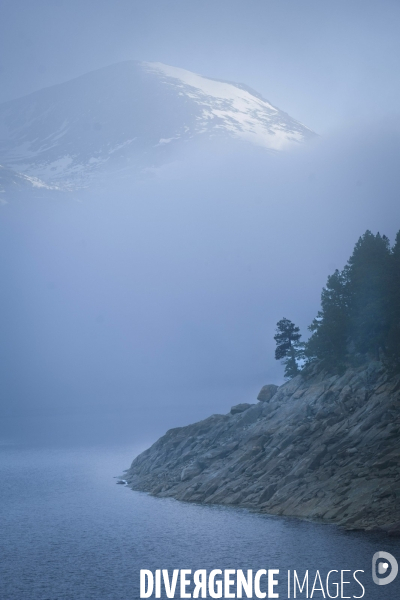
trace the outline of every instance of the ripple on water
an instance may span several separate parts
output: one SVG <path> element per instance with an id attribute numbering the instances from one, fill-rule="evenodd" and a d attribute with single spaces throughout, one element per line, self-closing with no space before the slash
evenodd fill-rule
<path id="1" fill-rule="evenodd" d="M 382 535 L 359 532 L 344 532 L 333 526 L 252 513 L 242 509 L 181 503 L 171 499 L 157 499 L 116 484 L 115 476 L 128 465 L 135 453 L 133 448 L 49 449 L 28 449 L 10 445 L 0 447 L 0 504 L 2 509 L 0 547 L 0 599 L 5 600 L 123 600 L 139 598 L 139 570 L 163 568 L 213 569 L 218 568 L 244 569 L 279 568 L 284 581 L 287 569 L 327 572 L 331 569 L 365 569 L 362 581 L 367 583 L 366 599 L 389 600 L 400 596 L 400 577 L 390 586 L 375 586 L 371 581 L 371 560 L 374 552 L 385 549 L 400 558 L 400 541 Z M 282 598 L 287 595 L 283 586 L 279 589 Z M 314 598 L 322 597 L 321 593 L 315 593 Z"/>

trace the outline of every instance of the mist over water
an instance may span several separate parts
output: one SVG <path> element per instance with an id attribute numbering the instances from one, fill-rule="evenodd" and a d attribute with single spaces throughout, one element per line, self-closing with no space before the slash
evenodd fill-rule
<path id="1" fill-rule="evenodd" d="M 397 596 L 399 581 L 385 587 L 373 585 L 370 573 L 372 554 L 380 547 L 396 555 L 399 549 L 399 542 L 376 533 L 345 532 L 331 526 L 299 521 L 294 519 L 255 514 L 243 509 L 187 504 L 168 499 L 157 499 L 115 484 L 114 475 L 137 449 L 132 445 L 112 449 L 101 447 L 47 448 L 0 446 L 0 499 L 3 510 L 1 538 L 0 595 L 8 600 L 81 599 L 89 600 L 139 598 L 139 569 L 170 569 L 215 569 L 279 569 L 279 597 L 286 597 L 287 569 L 296 569 L 302 579 L 307 568 L 312 581 L 318 568 L 324 582 L 329 569 L 362 569 L 358 576 L 366 588 L 366 597 L 370 600 L 388 600 Z M 344 586 L 345 594 L 359 596 L 362 589 L 354 583 Z M 347 571 L 344 579 L 349 581 L 353 576 Z M 314 598 L 323 597 L 321 592 L 315 592 Z M 338 581 L 334 572 L 330 582 Z M 336 594 L 333 586 L 330 593 Z"/>

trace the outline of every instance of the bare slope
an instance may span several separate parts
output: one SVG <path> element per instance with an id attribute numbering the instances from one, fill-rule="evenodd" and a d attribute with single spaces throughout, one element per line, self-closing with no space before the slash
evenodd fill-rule
<path id="1" fill-rule="evenodd" d="M 306 379 L 300 375 L 280 387 L 270 400 L 253 405 L 241 405 L 229 415 L 214 415 L 199 423 L 170 430 L 151 447 L 136 458 L 124 477 L 132 489 L 146 491 L 158 496 L 173 497 L 184 501 L 242 506 L 277 515 L 289 515 L 338 523 L 348 528 L 368 529 L 385 526 L 394 533 L 400 518 L 400 377 L 390 378 L 379 361 L 366 366 L 347 370 L 343 376 L 331 376 L 315 368 Z"/>

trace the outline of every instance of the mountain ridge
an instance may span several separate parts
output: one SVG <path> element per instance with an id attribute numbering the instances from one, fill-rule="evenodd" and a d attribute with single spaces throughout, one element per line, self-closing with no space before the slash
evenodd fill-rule
<path id="1" fill-rule="evenodd" d="M 170 158 L 172 149 L 183 145 L 190 140 L 219 138 L 254 144 L 271 151 L 281 151 L 301 143 L 315 135 L 312 131 L 270 103 L 245 85 L 208 78 L 186 70 L 158 63 L 123 61 L 79 76 L 69 81 L 51 86 L 14 100 L 0 104 L 0 164 L 29 176 L 38 177 L 49 185 L 84 187 L 101 173 L 125 170 L 136 173 L 165 164 Z"/>

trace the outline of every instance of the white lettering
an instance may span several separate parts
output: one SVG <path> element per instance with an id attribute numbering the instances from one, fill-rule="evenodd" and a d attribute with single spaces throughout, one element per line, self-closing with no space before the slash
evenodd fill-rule
<path id="1" fill-rule="evenodd" d="M 356 573 L 360 572 L 364 573 L 364 571 L 362 570 L 356 570 L 353 574 L 353 576 L 355 580 L 361 587 L 363 591 L 361 596 L 354 596 L 353 594 L 353 597 L 357 599 L 357 598 L 361 598 L 363 597 L 365 593 L 365 589 L 364 587 L 358 579 L 357 580 Z"/>
<path id="2" fill-rule="evenodd" d="M 260 587 L 260 579 L 262 575 L 266 575 L 266 570 L 258 570 L 255 576 L 254 583 L 254 588 L 255 594 L 257 598 L 263 598 L 267 597 L 265 592 L 261 592 Z"/>
<path id="3" fill-rule="evenodd" d="M 191 598 L 191 593 L 186 592 L 186 587 L 190 584 L 190 580 L 186 579 L 186 575 L 187 575 L 191 574 L 191 570 L 181 570 L 180 573 L 180 594 L 183 599 Z"/>
<path id="4" fill-rule="evenodd" d="M 314 591 L 322 591 L 323 596 L 325 599 L 325 594 L 322 582 L 319 571 L 317 569 L 314 581 L 310 598 L 313 598 Z M 320 584 L 320 587 L 316 587 L 317 579 Z"/>
<path id="5" fill-rule="evenodd" d="M 140 598 L 148 598 L 153 594 L 154 578 L 152 573 L 150 570 L 140 569 Z M 146 588 L 146 582 L 147 584 L 147 591 Z"/>
<path id="6" fill-rule="evenodd" d="M 244 590 L 247 598 L 252 598 L 253 594 L 252 589 L 252 569 L 247 570 L 247 581 L 242 570 L 237 570 L 237 598 L 242 598 L 242 591 Z"/>
<path id="7" fill-rule="evenodd" d="M 209 579 L 209 595 L 213 598 L 222 598 L 222 582 L 223 581 L 219 580 L 215 582 L 215 577 L 218 575 L 222 575 L 222 571 L 219 569 L 215 569 L 210 572 Z"/>
<path id="8" fill-rule="evenodd" d="M 169 579 L 168 570 L 162 570 L 164 585 L 167 597 L 168 598 L 174 598 L 177 581 L 179 572 L 179 570 L 175 569 L 174 569 L 171 583 L 170 584 Z"/>
<path id="9" fill-rule="evenodd" d="M 239 598 L 278 599 L 280 594 L 275 589 L 279 582 L 278 577 L 280 569 L 261 569 L 255 572 L 253 579 L 253 569 L 248 569 L 246 576 L 243 570 L 225 569 L 214 569 L 210 573 L 205 569 L 193 571 L 193 594 L 189 591 L 192 581 L 190 569 L 174 569 L 170 577 L 168 569 L 151 571 L 146 569 L 140 569 L 140 599 L 152 598 L 161 599 L 163 582 L 167 599 L 174 598 L 177 592 L 178 578 L 180 576 L 180 596 L 181 600 L 204 598 L 208 597 L 218 599 L 222 598 L 231 599 Z M 357 600 L 364 598 L 366 589 L 356 574 L 365 572 L 361 570 L 352 571 L 348 569 L 340 570 L 340 582 L 339 580 L 339 570 L 333 569 L 327 573 L 323 583 L 319 570 L 316 571 L 310 595 L 309 590 L 310 579 L 309 570 L 306 570 L 302 581 L 296 570 L 293 570 L 293 598 L 297 599 L 297 593 L 302 597 L 313 599 L 316 592 L 320 592 L 324 599 L 348 599 L 353 598 Z M 345 596 L 345 585 L 351 585 L 351 581 L 346 580 L 346 573 L 352 573 L 353 579 L 361 589 L 361 595 Z M 291 570 L 288 570 L 288 594 L 286 598 L 290 599 L 292 591 Z M 262 586 L 261 577 L 267 576 L 268 580 Z M 267 586 L 268 592 L 260 591 Z"/>
<path id="10" fill-rule="evenodd" d="M 302 586 L 301 587 L 298 579 L 296 570 L 294 570 L 294 598 L 296 598 L 296 582 L 297 580 L 297 585 L 299 589 L 299 592 L 302 593 L 305 585 L 307 586 L 306 589 L 306 596 L 308 599 L 308 569 L 306 572 L 303 582 Z"/>
<path id="11" fill-rule="evenodd" d="M 274 574 L 279 574 L 279 570 L 268 570 L 268 598 L 279 598 L 279 593 L 274 592 L 274 587 L 278 584 L 278 580 L 274 579 Z"/>
<path id="12" fill-rule="evenodd" d="M 161 598 L 161 572 L 160 570 L 156 570 L 155 573 L 155 598 Z"/>
<path id="13" fill-rule="evenodd" d="M 228 569 L 224 571 L 224 598 L 230 599 L 235 598 L 235 594 L 230 591 L 230 589 L 234 584 L 234 580 L 229 578 L 231 577 L 230 576 L 235 574 L 235 570 Z"/>
<path id="14" fill-rule="evenodd" d="M 331 573 L 333 572 L 338 573 L 338 571 L 336 570 L 330 570 L 327 575 L 326 582 L 327 594 L 329 598 L 337 598 L 339 594 L 339 584 L 336 582 L 335 581 L 332 585 L 336 587 L 336 595 L 331 595 L 329 591 L 329 578 Z"/>
<path id="15" fill-rule="evenodd" d="M 341 598 L 350 598 L 350 596 L 344 596 L 344 593 L 343 588 L 344 584 L 348 584 L 351 582 L 344 581 L 343 576 L 344 573 L 346 572 L 350 572 L 350 570 L 342 570 L 341 573 Z"/>
<path id="16" fill-rule="evenodd" d="M 201 598 L 206 598 L 207 594 L 206 584 L 207 572 L 206 570 L 195 570 L 193 578 L 195 584 L 195 588 L 193 594 L 193 598 L 199 598 L 199 593 L 201 590 Z"/>

